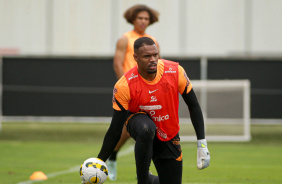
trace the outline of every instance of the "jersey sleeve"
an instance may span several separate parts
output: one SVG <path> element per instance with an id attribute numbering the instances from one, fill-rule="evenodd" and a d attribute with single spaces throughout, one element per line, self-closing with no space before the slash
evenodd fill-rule
<path id="1" fill-rule="evenodd" d="M 178 73 L 179 77 L 178 84 L 178 90 L 180 94 L 183 94 L 185 89 L 187 90 L 185 91 L 187 95 L 191 90 L 192 88 L 192 82 L 191 84 L 190 80 L 187 75 L 183 67 L 179 65 L 178 66 Z"/>
<path id="2" fill-rule="evenodd" d="M 115 85 L 113 91 L 113 97 L 112 101 L 113 103 L 113 107 L 115 110 L 122 111 L 117 103 L 118 102 L 126 110 L 128 110 L 128 105 L 130 98 L 130 93 L 128 84 L 126 79 L 125 76 L 122 76 Z"/>

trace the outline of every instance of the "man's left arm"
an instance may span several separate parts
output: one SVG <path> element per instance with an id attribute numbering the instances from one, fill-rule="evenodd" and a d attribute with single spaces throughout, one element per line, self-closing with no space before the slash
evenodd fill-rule
<path id="1" fill-rule="evenodd" d="M 204 121 L 201 109 L 199 104 L 195 93 L 193 89 L 191 89 L 189 93 L 186 93 L 186 89 L 185 89 L 182 95 L 183 98 L 188 107 L 190 114 L 191 120 L 196 133 L 197 137 L 198 140 L 202 139 L 206 139 L 205 138 Z"/>
<path id="2" fill-rule="evenodd" d="M 207 147 L 207 142 L 205 138 L 204 120 L 203 117 L 202 112 L 195 93 L 193 89 L 191 89 L 189 93 L 186 93 L 186 89 L 185 89 L 182 95 L 183 98 L 188 107 L 190 114 L 191 120 L 197 136 L 197 165 L 198 169 L 203 169 L 209 166 L 210 162 L 210 154 Z"/>

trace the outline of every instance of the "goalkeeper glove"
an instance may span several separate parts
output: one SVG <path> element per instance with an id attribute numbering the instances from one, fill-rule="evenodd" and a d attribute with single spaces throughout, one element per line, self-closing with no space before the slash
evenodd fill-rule
<path id="1" fill-rule="evenodd" d="M 210 162 L 210 154 L 207 147 L 207 143 L 206 139 L 202 139 L 197 141 L 197 168 L 199 169 L 203 169 L 209 166 Z"/>

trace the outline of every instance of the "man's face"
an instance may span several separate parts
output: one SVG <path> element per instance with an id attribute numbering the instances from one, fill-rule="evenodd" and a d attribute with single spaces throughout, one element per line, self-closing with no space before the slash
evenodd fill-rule
<path id="1" fill-rule="evenodd" d="M 138 49 L 139 50 L 135 53 L 134 54 L 134 58 L 137 63 L 138 66 L 138 70 L 141 75 L 144 74 L 153 74 L 157 72 L 158 54 L 158 49 L 156 45 L 154 44 L 152 45 L 144 45 Z"/>
<path id="2" fill-rule="evenodd" d="M 138 13 L 137 16 L 133 22 L 133 24 L 135 28 L 136 29 L 141 31 L 145 31 L 148 26 L 150 22 L 150 16 L 148 12 L 146 11 L 142 11 Z"/>

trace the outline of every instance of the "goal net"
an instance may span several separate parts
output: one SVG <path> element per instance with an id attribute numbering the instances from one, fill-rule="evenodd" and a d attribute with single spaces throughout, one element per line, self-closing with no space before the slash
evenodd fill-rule
<path id="1" fill-rule="evenodd" d="M 248 141 L 251 139 L 250 132 L 250 82 L 247 80 L 208 80 L 204 81 L 191 81 L 201 107 L 203 113 L 205 124 L 206 139 L 209 141 Z M 180 130 L 181 141 L 191 141 L 196 140 L 195 132 L 190 119 L 188 108 L 181 96 L 180 97 L 179 104 Z"/>

